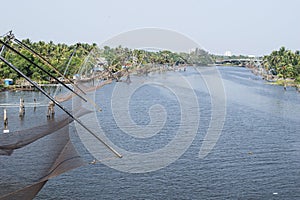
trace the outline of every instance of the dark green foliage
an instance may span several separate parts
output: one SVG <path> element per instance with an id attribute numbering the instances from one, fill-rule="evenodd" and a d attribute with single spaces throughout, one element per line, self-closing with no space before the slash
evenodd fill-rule
<path id="1" fill-rule="evenodd" d="M 188 64 L 205 65 L 212 64 L 213 62 L 210 56 L 206 51 L 198 49 L 190 53 L 178 53 L 172 52 L 168 50 L 154 51 L 147 51 L 140 49 L 135 49 L 133 50 L 119 46 L 115 48 L 111 48 L 106 45 L 103 50 L 103 57 L 107 59 L 108 64 L 113 66 L 116 65 L 120 66 L 127 64 L 133 64 L 141 66 L 145 64 L 156 64 L 169 65 Z"/>
<path id="2" fill-rule="evenodd" d="M 42 41 L 36 42 L 32 42 L 28 39 L 22 40 L 22 42 L 30 47 L 40 54 L 45 58 L 57 69 L 63 74 L 70 56 L 74 49 L 76 45 L 54 44 L 51 40 L 48 44 Z M 3 54 L 3 57 L 20 69 L 23 73 L 31 78 L 36 81 L 50 80 L 50 77 L 39 69 L 35 67 L 28 62 L 24 59 L 12 52 L 6 49 Z M 93 47 L 93 45 L 85 44 L 81 44 L 77 50 L 70 64 L 69 69 L 66 75 L 69 76 L 73 75 L 79 68 L 82 62 L 88 53 Z M 11 46 L 19 51 L 28 58 L 49 72 L 54 76 L 58 77 L 59 75 L 53 70 L 44 63 L 35 55 L 16 44 L 11 44 Z M 0 61 L 0 78 L 11 78 L 15 80 L 21 78 L 18 74 L 12 70 L 4 63 Z"/>
<path id="3" fill-rule="evenodd" d="M 299 51 L 296 51 L 295 53 L 290 50 L 286 50 L 285 47 L 281 47 L 278 51 L 273 51 L 270 55 L 266 56 L 265 55 L 263 59 L 264 61 L 264 66 L 266 70 L 271 71 L 269 70 L 275 71 L 281 77 L 285 79 L 288 78 L 292 78 L 298 80 L 299 80 L 300 72 L 300 58 Z"/>

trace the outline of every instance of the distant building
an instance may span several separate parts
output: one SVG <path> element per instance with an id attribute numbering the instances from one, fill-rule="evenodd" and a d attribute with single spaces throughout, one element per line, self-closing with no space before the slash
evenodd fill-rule
<path id="1" fill-rule="evenodd" d="M 226 51 L 224 54 L 224 56 L 228 56 L 228 57 L 232 56 L 232 55 L 231 51 Z"/>

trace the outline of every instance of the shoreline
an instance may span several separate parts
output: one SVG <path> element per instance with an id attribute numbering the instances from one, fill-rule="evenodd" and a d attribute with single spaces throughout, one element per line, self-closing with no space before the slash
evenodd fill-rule
<path id="1" fill-rule="evenodd" d="M 259 69 L 255 67 L 245 67 L 249 69 L 250 69 L 253 74 L 260 77 L 267 82 L 265 83 L 271 85 L 276 85 L 286 87 L 295 87 L 298 92 L 300 92 L 300 83 L 297 83 L 294 79 L 288 78 L 284 80 L 283 78 L 278 78 L 278 76 L 276 75 L 271 75 L 267 74 L 261 69 Z"/>
<path id="2" fill-rule="evenodd" d="M 297 83 L 294 79 L 288 78 L 285 80 L 282 78 L 278 78 L 278 76 L 274 75 L 267 74 L 261 69 L 256 67 L 246 66 L 232 66 L 235 67 L 242 67 L 250 69 L 253 74 L 261 78 L 266 81 L 266 84 L 290 87 L 295 87 L 298 92 L 300 93 L 300 83 Z M 10 85 L 8 86 L 0 85 L 0 92 L 11 91 L 37 91 L 35 87 L 31 85 L 25 84 L 27 85 Z M 56 87 L 60 86 L 60 84 L 38 84 L 42 87 Z M 225 67 L 229 67 L 229 65 L 213 65 L 211 66 Z"/>
<path id="3" fill-rule="evenodd" d="M 37 90 L 34 86 L 30 85 L 25 84 L 27 85 L 14 85 L 4 86 L 0 87 L 0 92 L 11 91 L 35 91 Z M 38 84 L 39 86 L 43 88 L 44 87 L 58 87 L 62 84 Z M 68 85 L 67 83 L 66 85 Z"/>

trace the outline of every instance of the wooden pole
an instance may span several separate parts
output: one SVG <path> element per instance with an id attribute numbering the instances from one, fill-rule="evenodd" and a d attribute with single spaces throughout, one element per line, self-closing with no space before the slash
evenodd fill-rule
<path id="1" fill-rule="evenodd" d="M 47 115 L 47 119 L 48 118 L 52 117 L 53 118 L 55 113 L 54 109 L 55 103 L 52 101 L 50 101 L 48 105 Z"/>
<path id="2" fill-rule="evenodd" d="M 4 110 L 4 129 L 7 129 L 8 123 L 7 112 L 5 108 Z"/>
<path id="3" fill-rule="evenodd" d="M 34 113 L 36 110 L 36 99 L 34 97 Z"/>
<path id="4" fill-rule="evenodd" d="M 23 117 L 25 113 L 24 99 L 22 98 L 20 98 L 19 114 L 19 117 Z"/>

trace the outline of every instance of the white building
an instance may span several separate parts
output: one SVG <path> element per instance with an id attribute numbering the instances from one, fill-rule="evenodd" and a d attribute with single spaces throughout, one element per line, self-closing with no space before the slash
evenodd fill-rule
<path id="1" fill-rule="evenodd" d="M 232 55 L 231 51 L 226 51 L 224 54 L 224 56 L 228 56 L 228 57 L 232 56 Z"/>

